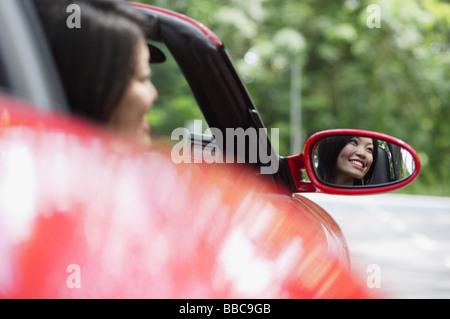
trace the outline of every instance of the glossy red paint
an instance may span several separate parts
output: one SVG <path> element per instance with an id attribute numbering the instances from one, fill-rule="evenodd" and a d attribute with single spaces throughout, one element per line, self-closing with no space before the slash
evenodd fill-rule
<path id="1" fill-rule="evenodd" d="M 375 296 L 335 256 L 330 255 L 321 220 L 313 214 L 299 214 L 298 208 L 289 196 L 267 196 L 270 186 L 254 180 L 252 171 L 230 171 L 216 165 L 206 165 L 204 170 L 193 170 L 191 165 L 174 165 L 163 150 L 156 149 L 149 153 L 119 153 L 108 147 L 116 141 L 77 119 L 59 114 L 40 113 L 13 99 L 0 97 L 1 114 L 0 141 L 2 154 L 0 160 L 0 253 L 2 264 L 0 271 L 0 298 L 371 298 Z M 298 197 L 298 204 L 318 212 L 306 198 Z"/>
<path id="2" fill-rule="evenodd" d="M 288 163 L 293 179 L 297 192 L 316 192 L 317 188 L 310 182 L 304 180 L 303 174 L 305 170 L 305 157 L 303 153 L 300 154 L 289 156 L 287 158 Z"/>
<path id="3" fill-rule="evenodd" d="M 92 137 L 96 135 L 99 136 L 107 136 L 107 133 L 103 131 L 97 126 L 90 124 L 75 117 L 72 117 L 65 113 L 56 111 L 50 112 L 39 111 L 35 106 L 25 101 L 9 97 L 9 96 L 0 94 L 0 130 L 15 127 L 13 128 L 27 127 L 39 130 L 44 130 L 50 127 L 54 130 L 71 131 L 80 136 Z"/>
<path id="4" fill-rule="evenodd" d="M 211 30 L 201 23 L 192 18 L 174 11 L 153 6 L 140 3 L 130 2 L 132 6 L 149 10 L 160 12 L 168 15 L 182 20 L 193 25 L 199 29 L 209 39 L 218 47 L 224 46 L 222 42 Z"/>

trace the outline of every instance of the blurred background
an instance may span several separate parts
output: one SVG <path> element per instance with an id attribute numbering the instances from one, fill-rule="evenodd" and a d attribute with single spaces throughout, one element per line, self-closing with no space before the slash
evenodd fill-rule
<path id="1" fill-rule="evenodd" d="M 317 131 L 335 128 L 353 128 L 371 130 L 395 136 L 410 144 L 420 155 L 423 170 L 415 182 L 398 192 L 412 194 L 446 196 L 450 194 L 450 2 L 435 0 L 346 0 L 337 1 L 313 0 L 191 0 L 143 0 L 139 1 L 185 14 L 204 24 L 222 40 L 259 111 L 266 127 L 280 129 L 280 154 L 284 156 L 300 152 L 306 139 Z M 149 117 L 154 134 L 169 135 L 175 127 L 186 127 L 188 121 L 202 116 L 183 78 L 179 76 L 175 62 L 169 59 L 163 68 L 157 65 L 153 66 L 153 78 L 160 95 Z M 174 72 L 167 72 L 167 68 L 173 68 Z"/>

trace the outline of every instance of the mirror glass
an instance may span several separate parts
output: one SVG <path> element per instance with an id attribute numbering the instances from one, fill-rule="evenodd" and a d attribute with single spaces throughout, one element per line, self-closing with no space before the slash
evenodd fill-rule
<path id="1" fill-rule="evenodd" d="M 338 136 L 328 137 L 318 141 L 313 149 L 313 154 L 314 168 L 317 176 L 320 181 L 327 184 L 332 185 L 352 187 L 365 187 L 385 185 L 398 182 L 411 176 L 414 172 L 416 168 L 416 164 L 412 155 L 405 149 L 394 143 L 370 137 L 360 136 L 351 136 L 344 135 Z"/>

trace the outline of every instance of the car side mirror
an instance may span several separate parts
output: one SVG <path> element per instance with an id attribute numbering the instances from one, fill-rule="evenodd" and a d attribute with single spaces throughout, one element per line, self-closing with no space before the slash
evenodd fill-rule
<path id="1" fill-rule="evenodd" d="M 412 182 L 417 176 L 420 170 L 420 160 L 414 149 L 403 141 L 385 134 L 368 131 L 348 129 L 337 129 L 324 131 L 314 134 L 306 141 L 303 153 L 296 156 L 288 157 L 288 161 L 298 192 L 320 191 L 335 194 L 369 194 L 389 191 L 403 187 Z M 305 170 L 310 181 L 303 180 L 303 174 L 298 175 L 298 169 Z"/>

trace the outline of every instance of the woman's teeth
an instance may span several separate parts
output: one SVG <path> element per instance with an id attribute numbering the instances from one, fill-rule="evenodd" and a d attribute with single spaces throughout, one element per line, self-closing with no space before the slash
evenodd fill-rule
<path id="1" fill-rule="evenodd" d="M 364 164 L 362 162 L 354 160 L 350 160 L 350 164 L 351 163 L 358 166 L 362 168 L 364 168 Z"/>

